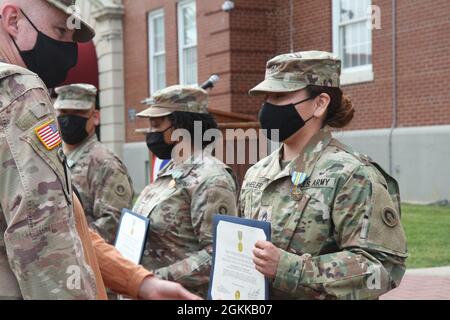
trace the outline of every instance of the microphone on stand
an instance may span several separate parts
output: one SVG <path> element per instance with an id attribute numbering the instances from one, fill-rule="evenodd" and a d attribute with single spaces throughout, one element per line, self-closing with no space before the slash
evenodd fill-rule
<path id="1" fill-rule="evenodd" d="M 214 88 L 216 84 L 220 79 L 221 78 L 217 75 L 212 75 L 207 81 L 200 86 L 202 89 L 206 90 Z"/>

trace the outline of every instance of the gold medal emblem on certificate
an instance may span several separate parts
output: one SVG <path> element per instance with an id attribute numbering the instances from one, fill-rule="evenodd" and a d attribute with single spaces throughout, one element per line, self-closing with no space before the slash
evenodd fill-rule
<path id="1" fill-rule="evenodd" d="M 239 238 L 238 246 L 238 250 L 241 254 L 243 251 L 243 242 L 242 244 L 243 237 L 243 233 L 242 231 L 238 231 L 238 240 Z"/>
<path id="2" fill-rule="evenodd" d="M 134 234 L 134 233 L 136 222 L 137 221 L 133 220 L 131 229 L 130 233 L 132 237 Z"/>

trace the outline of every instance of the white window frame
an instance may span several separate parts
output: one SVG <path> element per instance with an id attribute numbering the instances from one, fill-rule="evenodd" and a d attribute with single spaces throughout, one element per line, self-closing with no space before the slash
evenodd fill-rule
<path id="1" fill-rule="evenodd" d="M 150 88 L 149 86 L 150 91 L 150 95 L 159 89 L 163 88 L 156 88 L 156 70 L 154 62 L 154 58 L 162 56 L 166 57 L 166 52 L 165 47 L 166 41 L 164 33 L 164 51 L 156 53 L 155 50 L 155 39 L 153 31 L 154 21 L 159 18 L 163 17 L 163 25 L 165 31 L 165 17 L 163 9 L 159 9 L 151 12 L 148 15 L 148 33 L 149 37 L 148 41 L 149 45 L 149 74 Z M 165 87 L 166 83 L 162 86 Z"/>
<path id="2" fill-rule="evenodd" d="M 369 82 L 374 80 L 373 63 L 367 65 L 347 68 L 342 67 L 341 77 L 340 81 L 342 85 L 347 85 L 360 83 Z M 332 32 L 333 36 L 333 52 L 339 56 L 341 51 L 340 49 L 339 28 L 344 25 L 349 24 L 349 23 L 340 23 L 341 9 L 340 0 L 332 0 L 332 24 L 333 28 Z M 350 23 L 353 23 L 357 21 L 351 21 Z M 372 43 L 372 49 L 373 47 L 373 41 Z"/>
<path id="3" fill-rule="evenodd" d="M 196 0 L 183 0 L 178 2 L 177 14 L 178 30 L 178 45 L 179 67 L 179 83 L 183 85 L 185 84 L 184 63 L 184 50 L 196 47 L 197 49 L 197 80 L 196 78 L 197 83 L 191 84 L 193 85 L 198 84 L 198 35 L 195 45 L 184 46 L 184 33 L 183 14 L 183 9 L 188 6 L 194 5 L 197 13 L 197 7 Z M 196 29 L 198 34 L 197 20 L 196 22 Z"/>

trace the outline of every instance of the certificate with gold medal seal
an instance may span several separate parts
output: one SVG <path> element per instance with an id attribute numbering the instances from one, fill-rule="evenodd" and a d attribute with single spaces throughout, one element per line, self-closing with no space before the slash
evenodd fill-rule
<path id="1" fill-rule="evenodd" d="M 266 241 L 270 241 L 271 229 L 270 223 L 261 221 L 244 219 L 230 216 L 218 215 L 214 215 L 213 230 L 214 234 L 213 239 L 213 257 L 208 298 L 214 300 L 268 300 L 268 281 L 261 273 L 257 271 L 253 262 L 253 254 L 252 252 L 256 242 L 260 240 Z"/>

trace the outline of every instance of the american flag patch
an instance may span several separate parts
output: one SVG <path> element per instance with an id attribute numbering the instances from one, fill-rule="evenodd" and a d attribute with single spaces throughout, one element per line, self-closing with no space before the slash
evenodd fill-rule
<path id="1" fill-rule="evenodd" d="M 39 139 L 41 142 L 49 151 L 60 145 L 62 141 L 56 124 L 54 120 L 52 120 L 35 129 L 36 134 Z"/>

